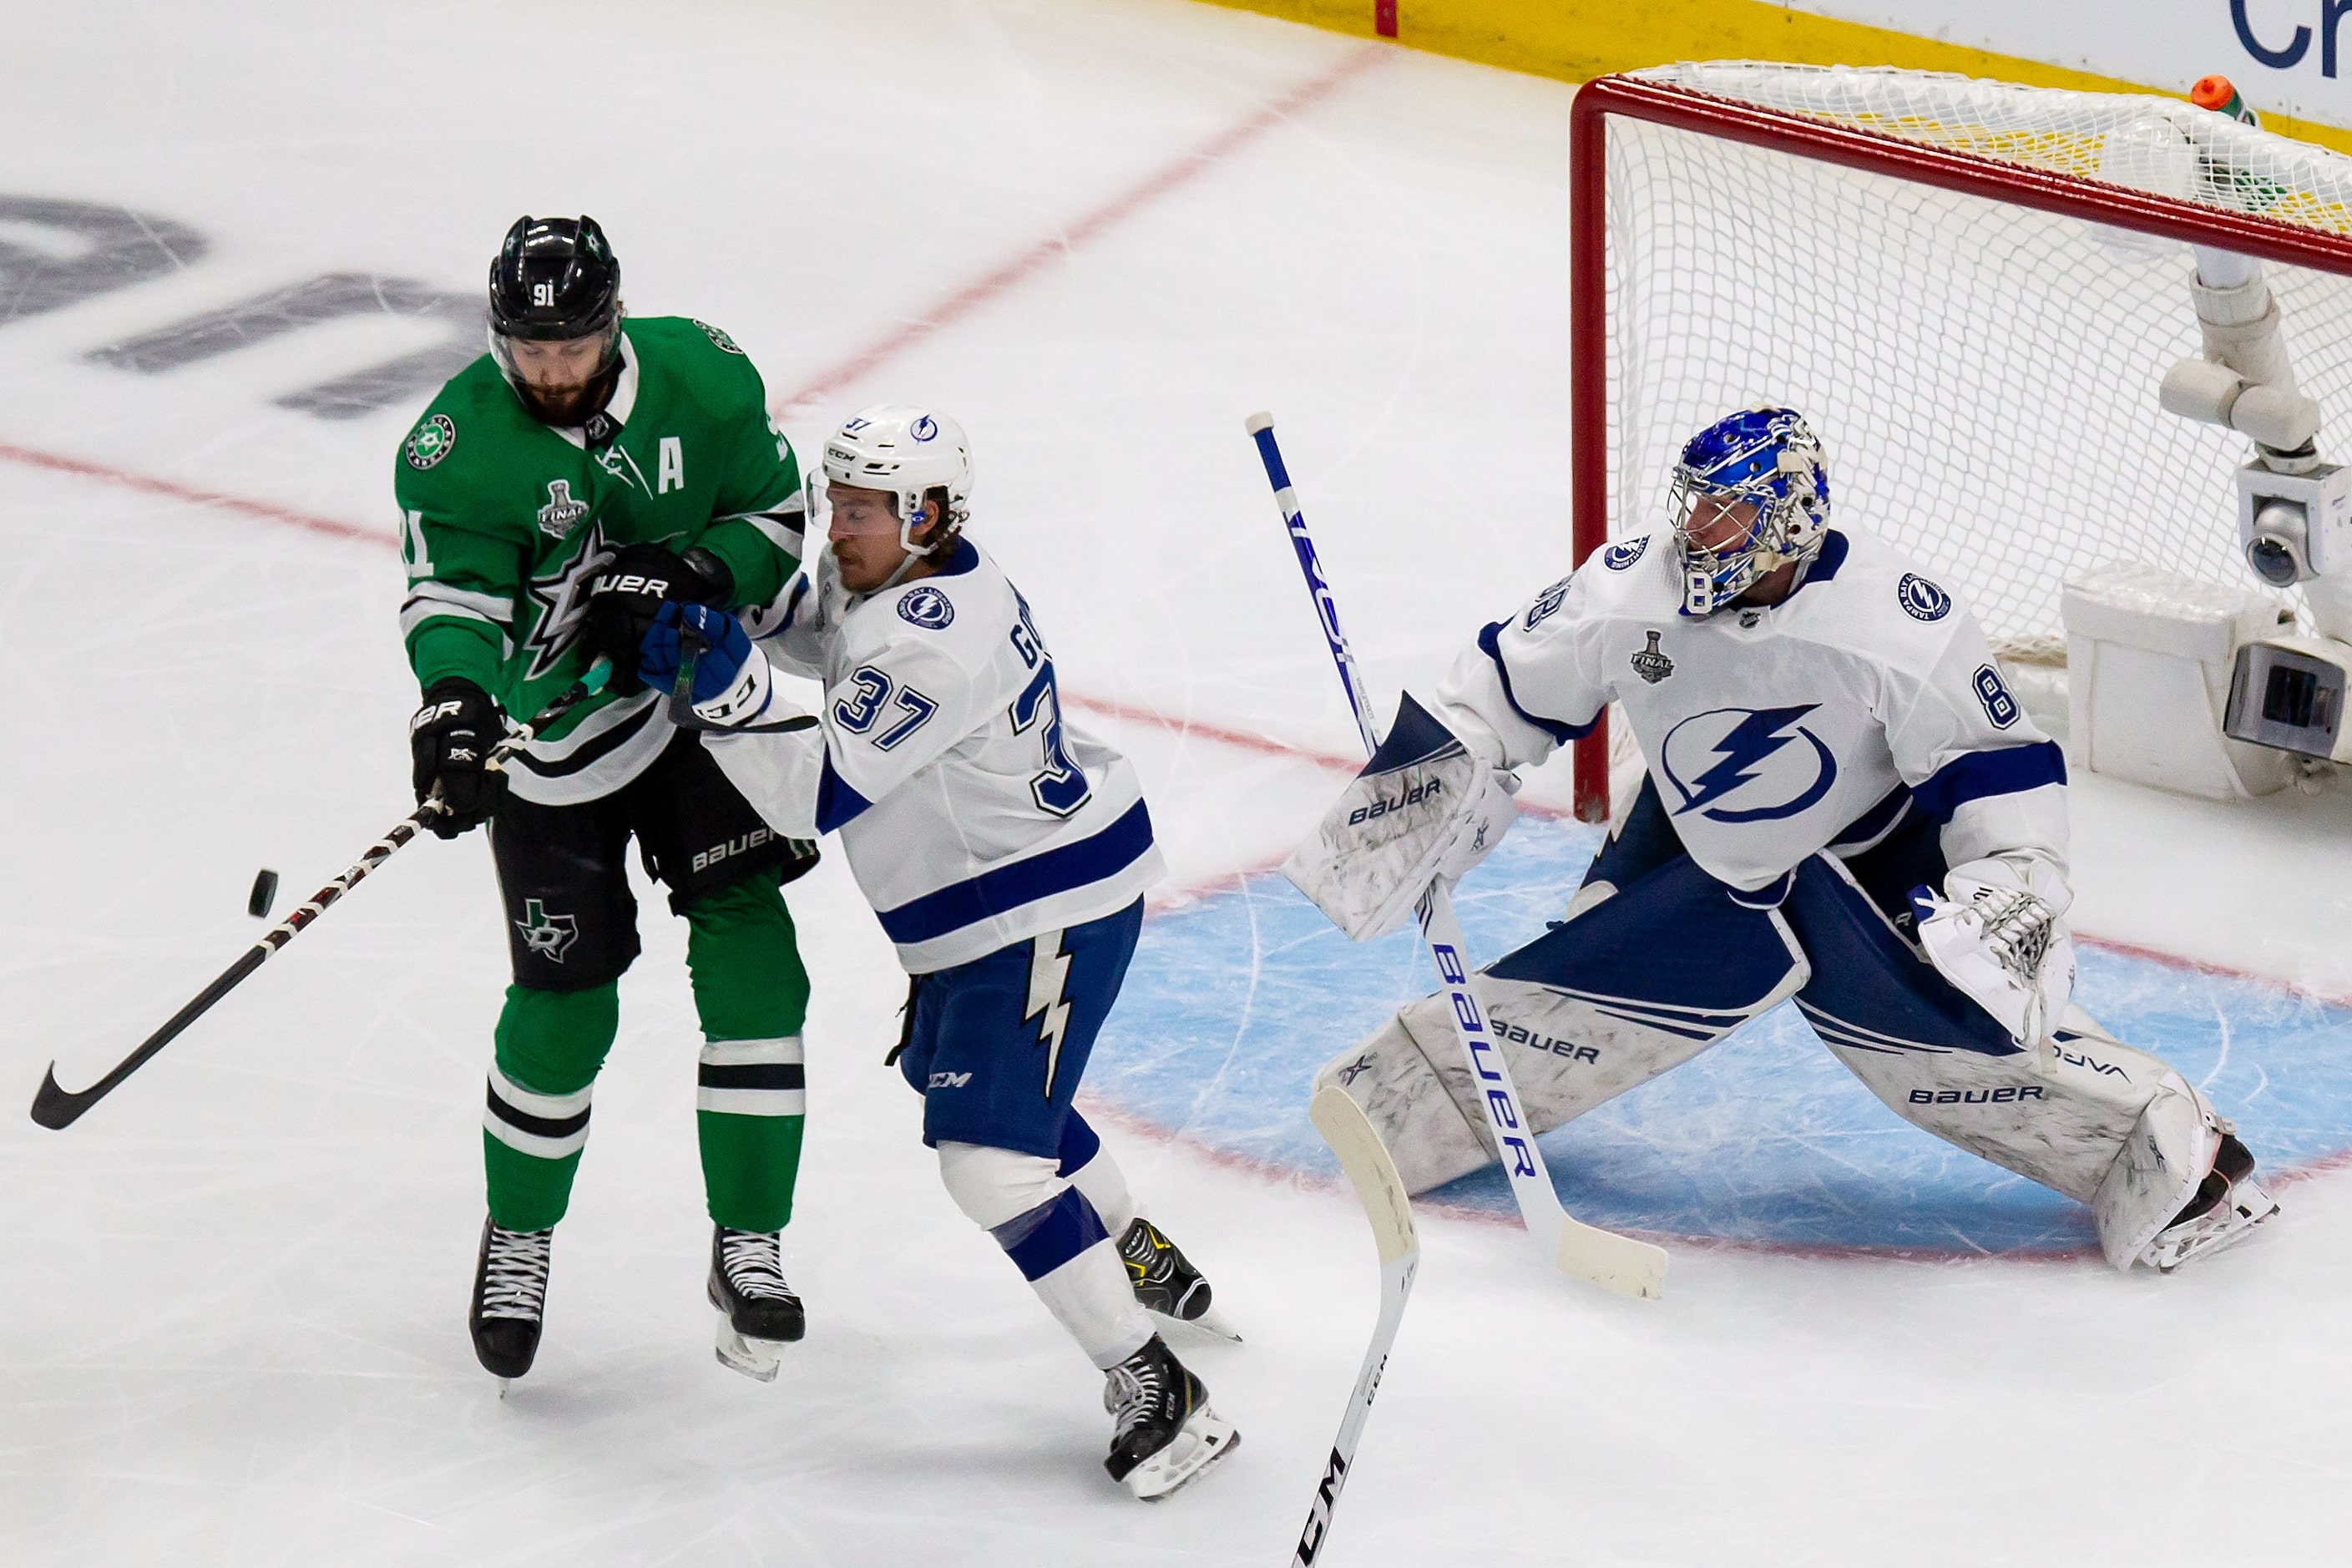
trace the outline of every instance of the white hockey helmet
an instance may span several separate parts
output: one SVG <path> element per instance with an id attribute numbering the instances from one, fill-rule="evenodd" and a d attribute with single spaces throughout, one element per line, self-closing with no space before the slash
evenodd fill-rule
<path id="1" fill-rule="evenodd" d="M 969 519 L 968 497 L 973 477 L 968 440 L 959 423 L 946 415 L 913 405 L 878 405 L 865 408 L 845 422 L 824 443 L 823 463 L 827 482 L 890 492 L 900 521 L 900 544 L 911 554 L 929 554 L 930 547 L 916 546 L 910 531 L 929 491 L 944 488 L 949 497 L 944 521 L 950 531 L 962 527 Z"/>

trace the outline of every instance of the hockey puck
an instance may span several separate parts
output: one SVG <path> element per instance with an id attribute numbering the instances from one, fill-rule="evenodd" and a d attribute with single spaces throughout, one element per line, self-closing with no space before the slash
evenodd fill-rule
<path id="1" fill-rule="evenodd" d="M 268 917 L 273 905 L 278 884 L 278 873 L 268 868 L 262 868 L 257 872 L 249 894 L 247 910 L 252 917 L 261 919 Z"/>

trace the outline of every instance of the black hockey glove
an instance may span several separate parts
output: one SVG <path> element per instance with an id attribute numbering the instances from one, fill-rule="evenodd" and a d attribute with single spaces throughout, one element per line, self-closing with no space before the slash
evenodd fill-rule
<path id="1" fill-rule="evenodd" d="M 663 602 L 674 600 L 724 607 L 734 587 L 730 570 L 713 552 L 697 547 L 679 554 L 659 544 L 635 544 L 623 547 L 592 584 L 582 635 L 582 649 L 591 657 L 610 657 L 615 669 L 607 689 L 623 696 L 643 689 L 638 668 L 640 647 Z"/>
<path id="2" fill-rule="evenodd" d="M 452 839 L 487 819 L 505 790 L 505 775 L 485 768 L 491 752 L 506 733 L 497 705 L 478 685 L 458 676 L 442 679 L 425 691 L 424 702 L 411 721 L 413 783 L 420 805 L 437 792 L 446 809 L 429 819 L 431 828 L 440 838 Z"/>

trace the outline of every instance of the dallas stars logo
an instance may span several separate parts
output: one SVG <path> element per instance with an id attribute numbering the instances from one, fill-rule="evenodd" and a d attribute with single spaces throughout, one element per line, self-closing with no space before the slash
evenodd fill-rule
<path id="1" fill-rule="evenodd" d="M 526 901 L 525 919 L 514 922 L 530 951 L 536 955 L 559 964 L 564 963 L 564 953 L 577 938 L 576 918 L 566 914 L 548 915 L 541 900 L 530 899 Z"/>
<path id="2" fill-rule="evenodd" d="M 584 622 L 590 588 L 596 574 L 614 561 L 614 552 L 605 541 L 599 521 L 583 540 L 578 550 L 546 577 L 534 577 L 526 586 L 527 595 L 539 611 L 525 645 L 531 656 L 525 680 L 536 679 L 553 669 L 571 649 Z"/>
<path id="3" fill-rule="evenodd" d="M 589 505 L 572 497 L 569 480 L 556 479 L 549 482 L 550 502 L 536 512 L 538 524 L 542 532 L 558 541 L 566 537 L 572 530 L 590 510 Z"/>
<path id="4" fill-rule="evenodd" d="M 453 421 L 445 415 L 436 414 L 415 429 L 404 443 L 404 457 L 410 466 L 421 471 L 429 469 L 444 459 L 454 447 L 456 433 Z"/>

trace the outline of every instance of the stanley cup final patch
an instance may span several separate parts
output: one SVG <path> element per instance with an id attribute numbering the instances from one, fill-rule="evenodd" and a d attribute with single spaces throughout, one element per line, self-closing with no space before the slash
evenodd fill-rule
<path id="1" fill-rule="evenodd" d="M 562 540 L 590 510 L 589 505 L 572 497 L 569 480 L 556 479 L 548 482 L 550 502 L 537 511 L 538 523 L 541 531 L 552 539 Z"/>
<path id="2" fill-rule="evenodd" d="M 1631 664 L 1635 673 L 1647 683 L 1654 685 L 1673 675 L 1675 667 L 1672 659 L 1660 650 L 1661 632 L 1653 628 L 1646 633 L 1647 643 L 1645 647 L 1631 655 Z"/>

